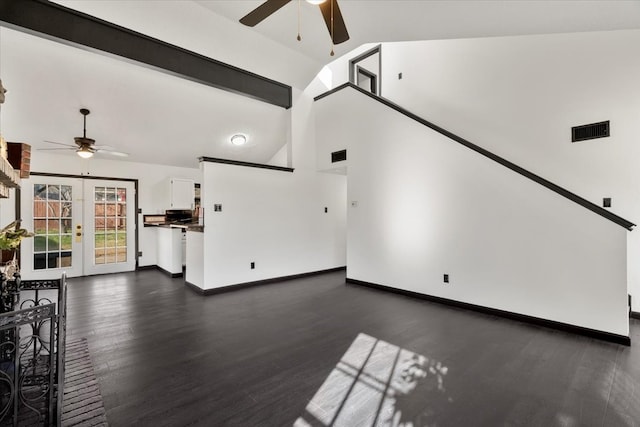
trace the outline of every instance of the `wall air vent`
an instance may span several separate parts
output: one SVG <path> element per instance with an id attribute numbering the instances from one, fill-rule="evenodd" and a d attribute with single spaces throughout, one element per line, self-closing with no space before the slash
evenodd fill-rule
<path id="1" fill-rule="evenodd" d="M 347 151 L 345 150 L 339 150 L 341 151 L 332 152 L 331 155 L 331 162 L 334 163 L 342 161 L 345 161 L 347 158 Z"/>
<path id="2" fill-rule="evenodd" d="M 572 142 L 578 142 L 593 139 L 606 137 L 610 137 L 610 125 L 609 121 L 605 121 L 586 125 L 572 127 Z"/>

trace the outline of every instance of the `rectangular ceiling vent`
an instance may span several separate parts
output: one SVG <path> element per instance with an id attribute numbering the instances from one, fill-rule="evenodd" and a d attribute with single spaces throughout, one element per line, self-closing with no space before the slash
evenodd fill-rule
<path id="1" fill-rule="evenodd" d="M 332 152 L 331 155 L 331 162 L 334 163 L 342 161 L 345 161 L 347 158 L 347 154 L 346 150 L 339 150 L 341 151 Z"/>
<path id="2" fill-rule="evenodd" d="M 609 121 L 605 121 L 586 125 L 572 127 L 572 142 L 577 142 L 584 141 L 592 139 L 601 138 L 610 136 L 610 125 Z"/>

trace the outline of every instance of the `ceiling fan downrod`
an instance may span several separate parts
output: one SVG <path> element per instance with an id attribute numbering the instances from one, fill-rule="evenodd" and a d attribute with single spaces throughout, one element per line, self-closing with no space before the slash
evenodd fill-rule
<path id="1" fill-rule="evenodd" d="M 87 108 L 84 108 L 80 109 L 80 112 L 83 116 L 83 138 L 87 139 L 86 138 L 86 116 L 90 114 L 90 110 L 86 109 Z"/>
<path id="2" fill-rule="evenodd" d="M 331 49 L 330 56 L 334 56 L 335 55 L 334 50 L 334 17 L 333 8 L 334 0 L 330 0 L 331 2 Z"/>
<path id="3" fill-rule="evenodd" d="M 301 26 L 301 0 L 298 0 L 298 31 L 297 40 L 300 41 L 302 40 L 300 32 Z"/>

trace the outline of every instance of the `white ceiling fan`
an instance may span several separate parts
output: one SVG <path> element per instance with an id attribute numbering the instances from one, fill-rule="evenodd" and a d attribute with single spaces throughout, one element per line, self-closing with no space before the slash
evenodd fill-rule
<path id="1" fill-rule="evenodd" d="M 83 129 L 83 137 L 74 137 L 75 145 L 45 140 L 46 143 L 60 145 L 64 146 L 66 148 L 48 148 L 38 149 L 38 151 L 67 150 L 74 150 L 81 157 L 86 159 L 91 157 L 95 154 L 107 154 L 122 157 L 129 157 L 128 153 L 121 152 L 113 150 L 113 147 L 102 145 L 96 145 L 94 139 L 86 137 L 86 118 L 91 112 L 87 109 L 84 108 L 79 110 L 83 117 L 84 122 Z"/>

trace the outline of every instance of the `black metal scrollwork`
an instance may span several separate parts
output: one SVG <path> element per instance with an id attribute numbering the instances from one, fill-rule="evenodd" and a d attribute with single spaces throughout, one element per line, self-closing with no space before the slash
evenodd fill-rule
<path id="1" fill-rule="evenodd" d="M 0 426 L 35 425 L 57 425 L 60 419 L 64 362 L 64 319 L 66 294 L 65 289 L 65 278 L 53 280 L 22 281 L 18 273 L 14 275 L 14 280 L 7 281 L 5 275 L 0 273 Z M 57 301 L 61 314 L 56 311 L 56 298 L 48 294 L 46 296 L 40 295 L 52 291 L 57 292 Z"/>

